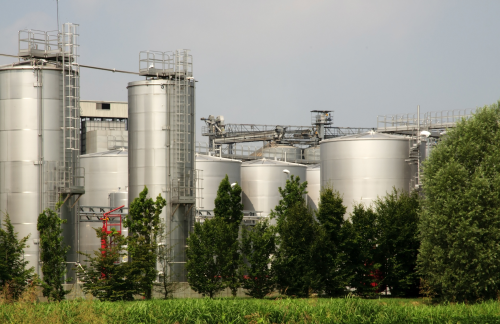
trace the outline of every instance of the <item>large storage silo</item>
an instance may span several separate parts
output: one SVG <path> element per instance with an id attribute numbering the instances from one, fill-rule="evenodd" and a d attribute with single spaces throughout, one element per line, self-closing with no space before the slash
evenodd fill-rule
<path id="1" fill-rule="evenodd" d="M 205 210 L 210 211 L 215 208 L 214 202 L 217 195 L 218 187 L 227 174 L 230 183 L 238 183 L 241 187 L 241 161 L 205 155 L 196 154 L 196 167 L 198 174 L 197 184 L 196 205 L 197 210 Z"/>
<path id="2" fill-rule="evenodd" d="M 410 165 L 405 161 L 409 155 L 409 138 L 400 136 L 371 132 L 321 141 L 321 187 L 331 186 L 343 196 L 344 203 L 347 207 L 347 216 L 353 209 L 353 204 L 361 202 L 368 206 L 378 197 L 385 196 L 387 192 L 391 192 L 393 188 L 408 190 L 411 177 Z"/>
<path id="3" fill-rule="evenodd" d="M 146 80 L 128 83 L 129 135 L 129 199 L 131 203 L 147 185 L 150 197 L 155 198 L 160 194 L 167 200 L 167 204 L 161 216 L 171 234 L 168 242 L 174 249 L 174 259 L 171 268 L 181 281 L 186 281 L 185 261 L 186 263 L 185 249 L 187 236 L 194 220 L 195 204 L 195 84 L 192 74 L 192 58 L 187 49 L 173 53 L 145 52 L 140 53 L 140 74 L 146 76 Z"/>
<path id="4" fill-rule="evenodd" d="M 30 235 L 23 257 L 41 274 L 39 260 L 39 235 L 37 229 L 37 217 L 46 208 L 54 208 L 60 198 L 65 202 L 60 211 L 60 216 L 68 221 L 63 227 L 64 243 L 71 247 L 66 259 L 69 263 L 77 260 L 76 213 L 78 196 L 84 193 L 83 187 L 79 186 L 79 119 L 79 69 L 77 63 L 77 25 L 63 24 L 62 34 L 28 30 L 19 32 L 19 55 L 26 60 L 0 67 L 0 210 L 3 218 L 4 213 L 8 213 L 20 238 Z M 67 265 L 70 273 L 73 265 Z"/>
<path id="5" fill-rule="evenodd" d="M 307 198 L 307 203 L 309 207 L 316 211 L 318 208 L 320 197 L 320 188 L 321 190 L 320 181 L 320 167 L 319 163 L 314 165 L 307 166 L 306 175 L 306 179 L 308 183 L 307 190 L 308 191 Z"/>
<path id="6" fill-rule="evenodd" d="M 299 164 L 272 160 L 262 159 L 242 163 L 241 168 L 241 184 L 243 192 L 243 201 L 244 209 L 262 212 L 261 216 L 268 216 L 272 210 L 277 206 L 281 198 L 278 188 L 284 188 L 287 179 L 292 175 L 300 177 L 301 182 L 306 180 L 306 166 Z"/>
<path id="7" fill-rule="evenodd" d="M 120 207 L 112 204 L 110 196 L 117 194 L 120 190 L 122 196 L 124 195 L 128 198 L 128 194 L 125 190 L 128 185 L 128 151 L 124 149 L 88 154 L 80 156 L 80 165 L 85 171 L 85 181 L 86 193 L 80 200 L 80 206 L 108 207 Z M 86 253 L 92 254 L 92 251 L 98 250 L 101 246 L 100 241 L 96 236 L 94 229 L 102 227 L 102 222 L 91 222 L 80 219 L 79 228 L 80 245 L 79 250 Z M 121 232 L 126 236 L 126 231 Z M 98 212 L 98 208 L 93 209 Z M 126 207 L 129 206 L 127 201 Z"/>
<path id="8" fill-rule="evenodd" d="M 276 159 L 282 161 L 288 161 L 293 162 L 298 161 L 302 159 L 302 149 L 298 147 L 292 145 L 276 144 L 271 144 L 259 149 L 251 155 L 260 158 L 272 159 Z"/>

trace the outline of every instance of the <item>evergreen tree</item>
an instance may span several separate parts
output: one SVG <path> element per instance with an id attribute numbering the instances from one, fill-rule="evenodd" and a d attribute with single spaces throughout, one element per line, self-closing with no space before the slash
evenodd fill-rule
<path id="1" fill-rule="evenodd" d="M 337 296 L 345 294 L 346 290 L 351 278 L 351 274 L 348 270 L 347 266 L 348 260 L 348 249 L 349 233 L 346 228 L 345 224 L 344 215 L 347 207 L 343 205 L 343 199 L 339 193 L 331 188 L 324 188 L 320 194 L 320 201 L 316 216 L 320 226 L 320 232 L 318 236 L 317 251 L 317 260 L 316 262 L 318 274 L 321 278 L 319 284 L 318 291 L 324 291 L 327 296 Z"/>
<path id="2" fill-rule="evenodd" d="M 246 226 L 243 226 L 241 247 L 242 259 L 242 263 L 240 271 L 240 278 L 242 278 L 242 287 L 247 290 L 246 294 L 255 298 L 263 298 L 274 290 L 275 284 L 275 279 L 274 268 L 270 266 L 271 258 L 274 254 L 276 249 L 275 240 L 276 238 L 274 228 L 270 226 L 267 220 L 256 223 L 258 224 L 248 230 Z"/>
<path id="3" fill-rule="evenodd" d="M 416 266 L 418 250 L 420 246 L 420 241 L 418 236 L 419 204 L 419 197 L 416 191 L 409 193 L 405 191 L 393 189 L 393 193 L 389 193 L 384 197 L 380 198 L 375 201 L 375 210 L 377 217 L 378 235 L 376 252 L 376 263 L 381 265 L 379 269 L 383 277 L 379 283 L 381 287 L 388 286 L 392 296 L 404 296 L 409 297 L 418 295 L 419 282 L 419 278 L 416 272 Z"/>
<path id="4" fill-rule="evenodd" d="M 473 301 L 497 298 L 499 293 L 500 273 L 500 210 L 500 134 L 500 102 L 488 107 L 478 109 L 472 118 L 459 122 L 455 129 L 448 130 L 444 138 L 433 150 L 429 158 L 423 165 L 423 187 L 424 197 L 420 225 L 421 246 L 418 261 L 419 271 L 428 286 L 443 299 L 451 301 Z"/>
<path id="5" fill-rule="evenodd" d="M 348 261 L 347 270 L 352 276 L 349 286 L 355 289 L 356 293 L 361 296 L 373 296 L 377 290 L 380 274 L 379 270 L 380 265 L 375 262 L 375 252 L 378 234 L 378 229 L 376 221 L 376 214 L 371 207 L 365 207 L 363 204 L 359 204 L 354 207 L 350 220 L 346 221 L 344 225 L 346 235 L 350 238 L 347 242 Z"/>
<path id="6" fill-rule="evenodd" d="M 80 253 L 88 258 L 84 261 L 90 265 L 78 265 L 75 269 L 79 278 L 83 283 L 82 289 L 85 293 L 89 293 L 95 297 L 102 301 L 107 301 L 134 300 L 133 296 L 135 292 L 135 287 L 134 282 L 141 279 L 131 277 L 129 271 L 129 264 L 122 261 L 126 256 L 126 252 L 124 246 L 126 243 L 126 238 L 124 237 L 113 228 L 109 234 L 104 231 L 100 228 L 95 229 L 97 237 L 105 242 L 105 246 L 97 251 L 94 251 L 94 255 Z"/>
<path id="7" fill-rule="evenodd" d="M 218 187 L 217 197 L 214 202 L 215 204 L 214 212 L 215 218 L 220 218 L 229 225 L 231 234 L 230 241 L 227 247 L 228 248 L 227 253 L 231 255 L 230 262 L 228 265 L 228 274 L 225 280 L 227 280 L 227 285 L 235 298 L 237 290 L 240 286 L 240 281 L 237 275 L 238 273 L 238 266 L 240 263 L 240 257 L 238 241 L 239 228 L 243 218 L 243 206 L 241 202 L 241 197 L 242 189 L 237 183 L 233 186 L 231 186 L 227 174 Z"/>
<path id="8" fill-rule="evenodd" d="M 26 268 L 29 262 L 24 260 L 24 249 L 28 247 L 27 242 L 29 235 L 18 240 L 18 233 L 15 231 L 8 214 L 6 214 L 2 225 L 0 229 L 0 285 L 8 289 L 7 293 L 16 301 L 28 287 L 30 282 L 34 277 L 34 267 Z"/>
<path id="9" fill-rule="evenodd" d="M 147 299 L 151 299 L 154 283 L 158 273 L 156 269 L 156 264 L 158 257 L 158 239 L 161 234 L 161 224 L 160 215 L 166 204 L 166 200 L 162 198 L 160 193 L 155 201 L 151 198 L 147 198 L 148 188 L 146 187 L 130 205 L 129 214 L 125 222 L 125 227 L 129 229 L 129 235 L 127 239 L 129 256 L 130 256 L 129 275 L 133 277 L 140 278 L 135 283 L 138 294 L 142 295 Z"/>
<path id="10" fill-rule="evenodd" d="M 62 227 L 67 221 L 60 218 L 57 213 L 49 208 L 47 208 L 39 215 L 37 223 L 37 228 L 40 234 L 40 259 L 42 263 L 42 268 L 43 280 L 42 284 L 43 290 L 43 295 L 50 300 L 59 301 L 63 300 L 69 291 L 63 288 L 64 277 L 66 272 L 66 254 L 71 247 L 63 245 Z M 60 209 L 61 203 L 56 204 L 56 210 Z"/>
<path id="11" fill-rule="evenodd" d="M 232 227 L 220 218 L 215 218 L 210 220 L 206 220 L 202 223 L 195 223 L 194 229 L 187 241 L 187 259 L 186 268 L 188 272 L 187 279 L 191 289 L 205 296 L 214 297 L 214 295 L 224 289 L 228 284 L 226 279 L 231 272 L 232 258 L 232 254 L 227 252 L 232 250 L 230 244 L 233 240 Z"/>

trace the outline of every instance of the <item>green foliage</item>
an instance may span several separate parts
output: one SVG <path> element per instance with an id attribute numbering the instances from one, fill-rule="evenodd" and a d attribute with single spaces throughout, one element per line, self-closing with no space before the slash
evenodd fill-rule
<path id="1" fill-rule="evenodd" d="M 277 287 L 281 293 L 289 296 L 308 297 L 313 290 L 318 284 L 318 276 L 316 270 L 316 247 L 318 232 L 318 227 L 314 220 L 312 213 L 302 202 L 289 207 L 279 220 L 277 244 L 279 247 L 272 263 L 276 276 Z"/>
<path id="2" fill-rule="evenodd" d="M 271 213 L 271 218 L 277 218 L 278 227 L 281 221 L 280 220 L 286 213 L 288 209 L 297 204 L 305 204 L 305 196 L 307 193 L 306 189 L 307 187 L 307 181 L 300 183 L 300 177 L 291 175 L 290 179 L 286 181 L 285 189 L 279 188 L 279 192 L 282 198 L 279 203 Z"/>
<path id="3" fill-rule="evenodd" d="M 195 223 L 193 231 L 187 241 L 187 250 L 186 248 L 187 259 L 186 268 L 188 272 L 187 280 L 190 286 L 193 290 L 203 295 L 207 295 L 211 298 L 227 286 L 227 277 L 233 273 L 231 268 L 233 255 L 227 252 L 233 249 L 231 243 L 238 246 L 238 242 L 234 242 L 232 231 L 232 226 L 227 224 L 222 218 L 215 218 L 210 220 L 206 220 L 202 223 Z"/>
<path id="4" fill-rule="evenodd" d="M 347 207 L 343 205 L 343 198 L 339 193 L 331 188 L 324 188 L 320 194 L 320 201 L 316 216 L 319 223 L 319 231 L 316 254 L 318 258 L 316 262 L 318 275 L 320 276 L 319 285 L 316 290 L 324 293 L 329 296 L 335 296 L 344 295 L 351 278 L 351 274 L 347 266 L 348 262 L 348 242 L 350 238 L 345 225 L 344 216 Z"/>
<path id="5" fill-rule="evenodd" d="M 275 279 L 274 268 L 270 266 L 271 258 L 276 250 L 276 246 L 275 242 L 276 238 L 274 228 L 269 226 L 268 220 L 257 223 L 254 227 L 249 229 L 244 225 L 242 235 L 241 250 L 243 262 L 240 269 L 240 278 L 242 278 L 242 287 L 247 290 L 246 294 L 255 298 L 263 298 L 274 290 L 275 284 Z"/>
<path id="6" fill-rule="evenodd" d="M 2 225 L 0 229 L 0 285 L 7 289 L 7 294 L 16 301 L 29 286 L 29 282 L 34 278 L 34 267 L 26 268 L 29 262 L 24 260 L 24 249 L 28 247 L 27 242 L 29 235 L 18 240 L 18 233 L 15 231 L 8 214 L 6 214 Z"/>
<path id="7" fill-rule="evenodd" d="M 139 279 L 135 282 L 136 288 L 136 293 L 142 295 L 147 299 L 151 299 L 154 282 L 157 276 L 156 264 L 158 257 L 158 239 L 162 231 L 160 215 L 167 202 L 159 194 L 155 201 L 151 198 L 147 198 L 148 190 L 146 186 L 139 195 L 130 205 L 129 214 L 124 223 L 129 230 L 128 244 L 128 248 L 130 259 L 130 264 L 129 275 Z"/>
<path id="8" fill-rule="evenodd" d="M 441 298 L 451 301 L 474 301 L 498 297 L 499 292 L 500 272 L 500 197 L 500 112 L 499 103 L 477 110 L 472 118 L 458 123 L 456 129 L 448 130 L 446 136 L 433 150 L 428 161 L 424 163 L 423 191 L 425 196 L 420 225 L 420 235 L 422 242 L 418 259 L 419 271 L 429 285 Z"/>
<path id="9" fill-rule="evenodd" d="M 243 218 L 243 206 L 241 202 L 241 198 L 242 188 L 236 183 L 233 188 L 230 183 L 227 174 L 218 187 L 217 197 L 214 202 L 215 206 L 214 211 L 215 218 L 219 218 L 229 225 L 232 236 L 229 240 L 227 253 L 231 256 L 227 259 L 231 262 L 227 265 L 228 272 L 226 277 L 227 285 L 231 290 L 234 297 L 236 296 L 237 290 L 240 286 L 240 281 L 237 275 L 240 262 L 240 257 L 238 241 L 239 227 Z"/>
<path id="10" fill-rule="evenodd" d="M 375 294 L 376 289 L 371 283 L 378 283 L 378 269 L 380 265 L 375 263 L 375 250 L 377 242 L 378 230 L 376 223 L 377 216 L 373 209 L 365 207 L 363 204 L 359 204 L 354 207 L 350 220 L 345 222 L 345 233 L 349 236 L 347 252 L 348 252 L 348 271 L 352 275 L 349 287 L 356 289 L 356 294 L 363 296 L 371 296 Z"/>
<path id="11" fill-rule="evenodd" d="M 42 263 L 42 268 L 43 280 L 42 284 L 43 290 L 43 295 L 50 300 L 59 301 L 63 300 L 69 291 L 64 289 L 62 285 L 64 281 L 64 276 L 66 272 L 66 254 L 71 247 L 63 245 L 62 226 L 67 221 L 61 219 L 55 211 L 47 208 L 39 215 L 37 223 L 37 228 L 40 234 L 40 260 Z M 57 203 L 56 210 L 60 207 L 61 203 Z"/>
<path id="12" fill-rule="evenodd" d="M 120 262 L 126 254 L 124 247 L 126 243 L 126 239 L 113 228 L 109 234 L 99 228 L 95 229 L 97 238 L 105 241 L 105 247 L 95 251 L 93 256 L 88 254 L 80 253 L 88 258 L 84 261 L 90 265 L 80 265 L 75 269 L 79 279 L 83 282 L 82 289 L 85 293 L 88 293 L 102 301 L 133 300 L 133 295 L 135 292 L 134 279 L 140 279 L 131 277 L 129 273 L 129 264 Z"/>
<path id="13" fill-rule="evenodd" d="M 392 296 L 417 296 L 419 289 L 419 278 L 416 271 L 416 266 L 418 250 L 420 246 L 420 241 L 418 236 L 419 206 L 419 196 L 415 190 L 411 193 L 401 190 L 399 191 L 394 188 L 392 193 L 388 193 L 385 197 L 380 198 L 375 201 L 375 212 L 377 216 L 377 222 L 378 232 L 376 254 L 375 260 L 380 266 L 379 270 L 383 276 L 378 284 L 382 287 L 389 287 Z"/>

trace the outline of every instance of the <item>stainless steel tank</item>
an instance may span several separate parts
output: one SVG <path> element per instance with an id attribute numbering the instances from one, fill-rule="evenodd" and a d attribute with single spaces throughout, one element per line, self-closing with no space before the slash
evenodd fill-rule
<path id="1" fill-rule="evenodd" d="M 278 188 L 284 188 L 286 181 L 291 175 L 298 176 L 302 183 L 306 178 L 306 166 L 299 164 L 272 160 L 262 159 L 242 163 L 241 168 L 241 184 L 243 191 L 243 201 L 244 209 L 262 212 L 261 216 L 268 216 L 273 209 L 277 206 L 281 198 Z"/>
<path id="2" fill-rule="evenodd" d="M 321 188 L 320 183 L 320 167 L 319 163 L 314 165 L 307 166 L 306 175 L 306 179 L 308 183 L 307 190 L 308 191 L 307 198 L 307 202 L 308 206 L 312 208 L 315 212 L 318 208 L 318 206 L 320 199 L 320 192 Z"/>
<path id="3" fill-rule="evenodd" d="M 197 181 L 196 208 L 199 210 L 213 210 L 215 207 L 214 203 L 220 183 L 225 177 L 227 174 L 230 183 L 238 183 L 241 187 L 241 161 L 198 154 L 196 156 L 196 166 L 198 174 Z"/>
<path id="4" fill-rule="evenodd" d="M 271 159 L 275 159 L 281 161 L 295 162 L 296 161 L 302 160 L 302 149 L 291 145 L 275 144 L 271 144 L 273 145 L 268 145 L 258 150 L 251 155 L 261 158 Z"/>
<path id="5" fill-rule="evenodd" d="M 128 191 L 121 190 L 121 188 L 119 188 L 119 190 L 115 192 L 111 192 L 109 195 L 109 206 L 112 208 L 116 208 L 122 206 L 128 207 Z"/>
<path id="6" fill-rule="evenodd" d="M 378 197 L 385 196 L 387 192 L 391 192 L 393 188 L 408 190 L 411 177 L 411 170 L 409 164 L 404 160 L 409 158 L 409 138 L 400 136 L 371 132 L 321 141 L 321 187 L 331 186 L 342 194 L 344 203 L 347 207 L 346 215 L 352 212 L 354 204 L 361 202 L 366 205 L 370 205 Z"/>
<path id="7" fill-rule="evenodd" d="M 311 147 L 304 149 L 304 160 L 306 160 L 309 162 L 307 163 L 312 163 L 316 161 L 318 164 L 320 161 L 320 146 L 315 146 Z"/>
<path id="8" fill-rule="evenodd" d="M 19 238 L 30 235 L 28 242 L 29 247 L 24 250 L 24 258 L 29 262 L 29 266 L 34 266 L 40 275 L 38 259 L 39 252 L 37 224 L 38 215 L 47 207 L 51 199 L 57 199 L 56 186 L 56 179 L 51 177 L 62 162 L 63 138 L 62 125 L 62 70 L 58 65 L 50 63 L 33 64 L 32 60 L 21 63 L 0 67 L 0 210 L 3 218 L 4 213 L 8 213 L 14 226 Z M 68 232 L 69 224 L 65 229 L 65 234 L 74 236 L 74 232 Z M 51 195 L 46 191 L 51 191 Z"/>
<path id="9" fill-rule="evenodd" d="M 146 185 L 149 191 L 148 196 L 154 199 L 160 194 L 168 201 L 161 216 L 171 234 L 168 243 L 174 248 L 174 259 L 171 267 L 179 281 L 186 281 L 185 263 L 186 259 L 185 253 L 186 239 L 194 222 L 195 202 L 195 98 L 195 84 L 192 74 L 191 56 L 185 51 L 174 53 L 172 59 L 175 64 L 171 69 L 165 69 L 160 73 L 149 74 L 147 66 L 145 75 L 151 78 L 141 81 L 129 82 L 128 87 L 129 149 L 129 199 L 130 205 Z M 157 79 L 154 75 L 161 75 Z"/>
<path id="10" fill-rule="evenodd" d="M 128 185 L 128 150 L 112 150 L 110 151 L 81 155 L 80 158 L 80 164 L 85 170 L 85 176 L 86 194 L 81 197 L 80 202 L 80 206 L 111 207 L 120 207 L 111 204 L 111 195 L 115 194 L 119 194 L 128 198 L 128 192 L 124 191 Z M 100 248 L 101 244 L 99 239 L 96 235 L 94 228 L 101 228 L 103 223 L 97 222 L 89 222 L 81 219 L 79 226 L 79 250 L 85 253 L 91 254 Z"/>

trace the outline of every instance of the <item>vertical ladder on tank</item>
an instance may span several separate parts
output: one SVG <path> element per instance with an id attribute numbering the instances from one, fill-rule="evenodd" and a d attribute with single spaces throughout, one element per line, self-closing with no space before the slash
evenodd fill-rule
<path id="1" fill-rule="evenodd" d="M 78 29 L 79 25 L 70 23 L 64 23 L 61 36 L 62 48 L 63 87 L 63 163 L 61 167 L 60 184 L 60 191 L 64 196 L 65 201 L 72 195 L 76 194 L 80 196 L 84 193 L 84 189 L 79 182 L 83 176 L 79 174 L 80 133 L 80 71 L 78 62 L 79 56 L 79 47 L 78 40 L 79 36 Z"/>

